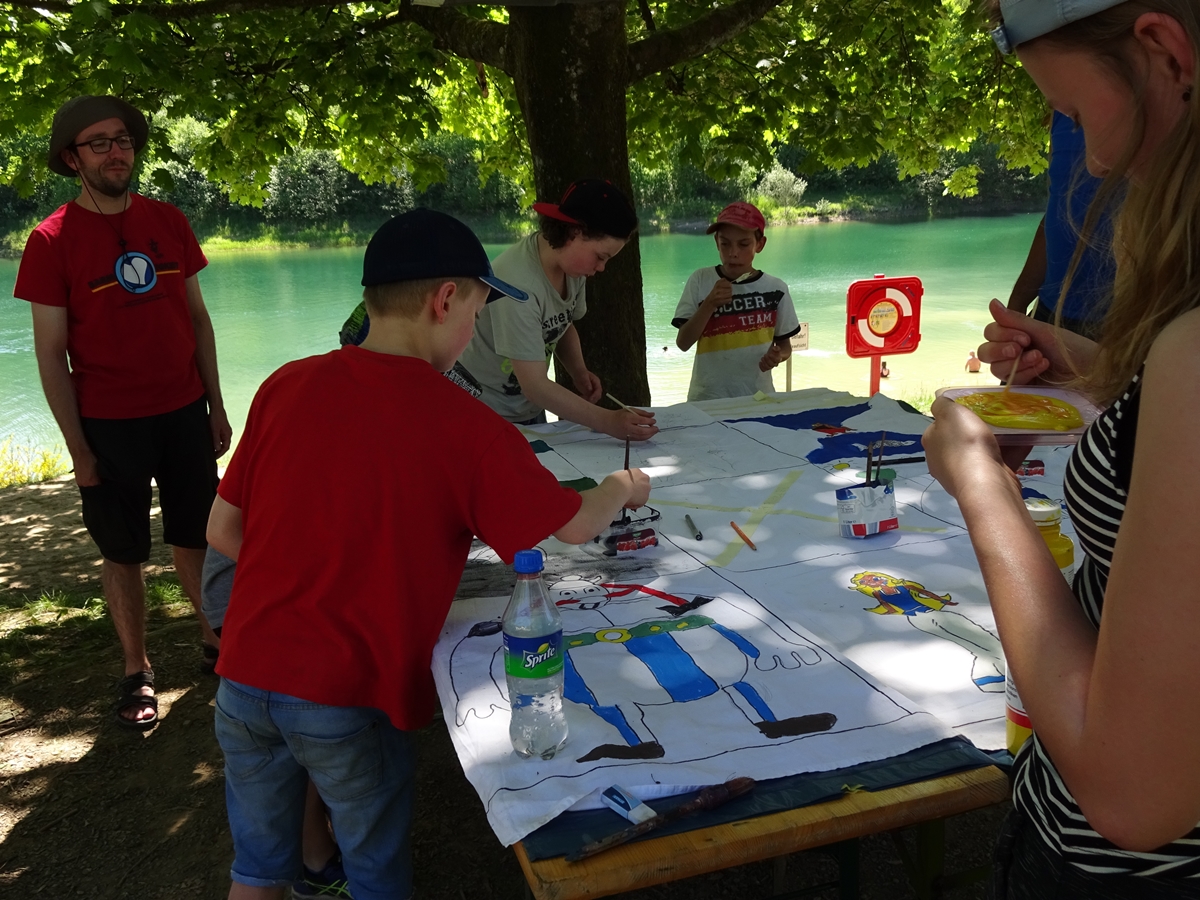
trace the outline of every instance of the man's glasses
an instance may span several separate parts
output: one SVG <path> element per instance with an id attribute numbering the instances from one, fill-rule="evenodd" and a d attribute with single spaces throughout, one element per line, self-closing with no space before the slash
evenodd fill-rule
<path id="1" fill-rule="evenodd" d="M 134 140 L 132 136 L 126 134 L 111 138 L 102 138 L 69 145 L 70 149 L 77 149 L 83 146 L 87 146 L 98 155 L 103 155 L 109 153 L 113 144 L 124 150 L 128 150 L 134 148 Z"/>

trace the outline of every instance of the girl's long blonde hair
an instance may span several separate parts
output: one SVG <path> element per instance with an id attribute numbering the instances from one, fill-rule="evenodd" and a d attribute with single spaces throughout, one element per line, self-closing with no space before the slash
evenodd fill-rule
<path id="1" fill-rule="evenodd" d="M 1155 11 L 1176 19 L 1187 31 L 1200 72 L 1200 5 L 1193 0 L 1131 0 L 1034 39 L 1046 45 L 1090 53 L 1133 92 L 1136 112 L 1129 144 L 1102 183 L 1083 223 L 1081 238 L 1060 293 L 1056 321 L 1060 319 L 1063 302 L 1082 253 L 1082 244 L 1092 239 L 1102 211 L 1126 187 L 1125 197 L 1115 217 L 1112 246 L 1117 265 L 1110 306 L 1101 328 L 1099 342 L 1101 350 L 1091 371 L 1076 373 L 1083 386 L 1097 399 L 1108 402 L 1119 396 L 1144 362 L 1156 337 L 1169 322 L 1200 304 L 1200 140 L 1200 97 L 1195 86 L 1183 117 L 1148 162 L 1142 164 L 1138 179 L 1124 185 L 1129 166 L 1144 140 L 1146 116 L 1140 54 L 1145 52 L 1133 37 L 1134 24 L 1141 15 Z M 999 0 L 988 3 L 994 19 L 998 19 Z"/>

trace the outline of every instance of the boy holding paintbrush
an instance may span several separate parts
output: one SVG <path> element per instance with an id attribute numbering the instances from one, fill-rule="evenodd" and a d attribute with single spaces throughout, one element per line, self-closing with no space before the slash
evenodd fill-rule
<path id="1" fill-rule="evenodd" d="M 521 426 L 546 422 L 546 411 L 619 439 L 645 440 L 657 433 L 653 413 L 626 407 L 614 410 L 596 405 L 604 394 L 600 379 L 585 364 L 574 322 L 587 313 L 586 282 L 620 252 L 637 226 L 636 214 L 625 195 L 608 180 L 591 178 L 572 182 L 558 203 L 538 202 L 532 206 L 539 215 L 539 230 L 505 250 L 494 262 L 496 274 L 529 294 L 527 303 L 498 301 L 481 312 L 474 336 L 463 353 L 459 366 L 482 387 L 482 401 L 510 422 Z M 576 393 L 548 378 L 550 360 L 570 374 Z"/>
<path id="2" fill-rule="evenodd" d="M 443 214 L 419 208 L 393 218 L 375 233 L 365 252 L 362 283 L 372 326 L 364 343 L 286 364 L 259 387 L 241 441 L 220 486 L 206 532 L 210 545 L 238 564 L 222 635 L 215 730 L 226 759 L 226 801 L 235 851 L 230 900 L 281 900 L 303 871 L 302 822 L 309 779 L 330 811 L 351 893 L 358 899 L 412 896 L 411 836 L 416 730 L 429 722 L 435 704 L 430 660 L 474 536 L 487 541 L 505 561 L 551 534 L 568 543 L 584 543 L 608 526 L 621 508 L 646 503 L 649 479 L 636 469 L 614 473 L 582 495 L 560 487 L 516 429 L 444 377 L 472 335 L 477 316 L 493 298 L 522 302 L 523 292 L 495 277 L 482 246 L 465 224 Z M 343 474 L 350 464 L 371 477 L 368 492 L 346 491 Z"/>
<path id="3" fill-rule="evenodd" d="M 703 267 L 692 274 L 686 285 L 671 323 L 678 328 L 677 345 L 684 352 L 696 344 L 697 352 L 687 399 L 691 401 L 748 395 L 774 390 L 770 371 L 791 356 L 790 338 L 800 330 L 788 284 L 753 267 L 754 256 L 765 247 L 765 218 L 754 205 L 737 201 L 724 208 L 706 232 L 713 233 L 721 262 L 717 267 Z"/>

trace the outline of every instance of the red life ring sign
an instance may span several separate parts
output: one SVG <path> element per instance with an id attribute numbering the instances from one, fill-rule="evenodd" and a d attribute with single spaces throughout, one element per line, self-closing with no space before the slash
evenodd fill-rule
<path id="1" fill-rule="evenodd" d="M 910 353 L 916 350 L 920 340 L 920 306 L 923 288 L 919 279 L 915 277 L 888 278 L 877 274 L 874 278 L 857 281 L 850 285 L 847 295 L 846 352 L 852 358 L 887 356 Z"/>

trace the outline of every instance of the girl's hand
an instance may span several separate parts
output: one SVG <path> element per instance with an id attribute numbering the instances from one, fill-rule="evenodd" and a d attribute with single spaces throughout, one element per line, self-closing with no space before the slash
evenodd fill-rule
<path id="1" fill-rule="evenodd" d="M 993 376 L 1004 382 L 1010 380 L 1016 385 L 1035 383 L 1060 384 L 1073 378 L 1076 370 L 1086 372 L 1093 362 L 1098 349 L 1096 344 L 1091 340 L 1009 309 L 993 298 L 989 308 L 994 320 L 984 330 L 985 342 L 978 348 L 977 355 L 980 360 L 990 365 Z M 1019 354 L 1022 358 L 1014 374 L 1012 365 Z"/>
<path id="2" fill-rule="evenodd" d="M 984 332 L 985 341 L 977 350 L 978 359 L 990 365 L 992 375 L 1002 381 L 1017 385 L 1032 383 L 1050 368 L 1051 364 L 1041 345 L 1053 345 L 1053 327 L 1006 307 L 994 298 L 988 306 L 994 321 L 986 326 Z M 1014 374 L 1013 362 L 1020 354 L 1021 361 Z"/>
<path id="3" fill-rule="evenodd" d="M 992 466 L 1008 471 L 994 435 L 990 429 L 973 411 L 945 397 L 940 397 L 934 403 L 931 410 L 935 422 L 927 428 L 922 439 L 930 472 L 942 485 L 950 495 L 958 499 L 962 489 L 977 480 L 981 472 Z"/>

